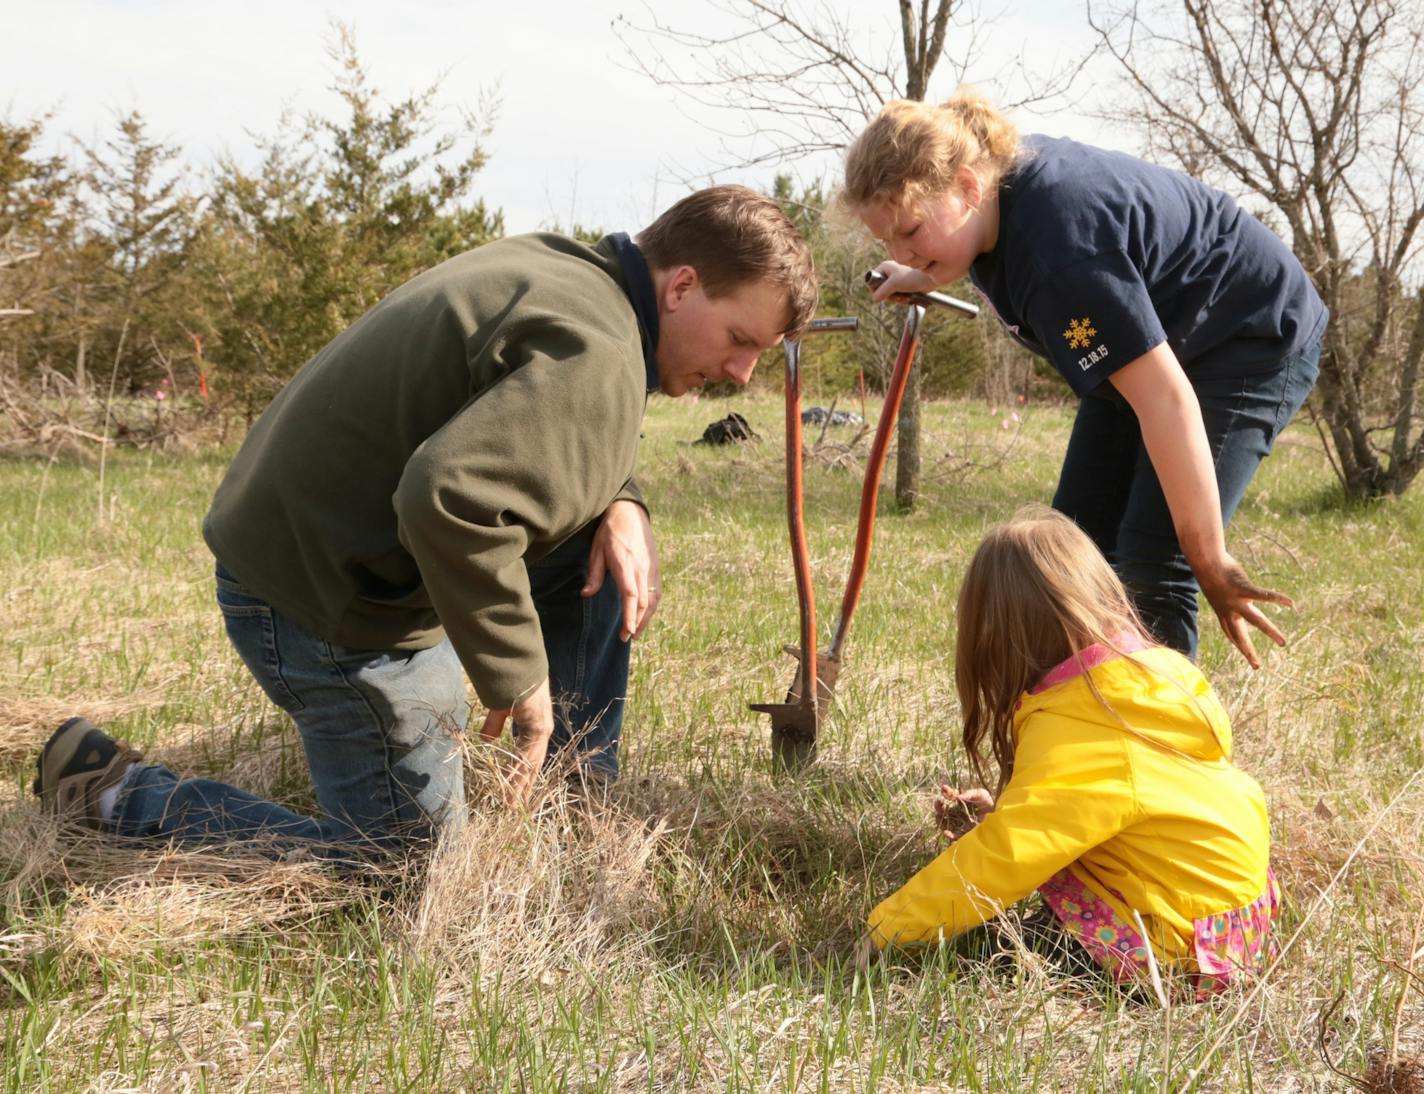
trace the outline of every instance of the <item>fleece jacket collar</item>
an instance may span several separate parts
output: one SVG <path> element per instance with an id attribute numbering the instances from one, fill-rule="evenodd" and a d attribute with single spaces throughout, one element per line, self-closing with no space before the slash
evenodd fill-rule
<path id="1" fill-rule="evenodd" d="M 656 355 L 659 336 L 659 319 L 655 289 L 650 269 L 642 252 L 626 233 L 612 233 L 609 238 L 620 266 L 624 290 L 632 305 L 639 323 L 649 393 L 657 389 L 660 383 Z"/>

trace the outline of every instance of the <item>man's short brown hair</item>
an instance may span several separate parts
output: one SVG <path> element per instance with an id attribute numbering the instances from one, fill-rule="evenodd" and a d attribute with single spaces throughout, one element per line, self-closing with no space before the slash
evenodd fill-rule
<path id="1" fill-rule="evenodd" d="M 783 289 L 787 298 L 787 320 L 782 332 L 791 337 L 801 332 L 814 314 L 818 292 L 813 260 L 807 244 L 774 199 L 744 186 L 725 185 L 700 190 L 674 204 L 638 235 L 637 241 L 651 268 L 667 270 L 686 265 L 695 268 L 704 291 L 711 297 L 723 296 L 755 282 L 768 282 Z"/>

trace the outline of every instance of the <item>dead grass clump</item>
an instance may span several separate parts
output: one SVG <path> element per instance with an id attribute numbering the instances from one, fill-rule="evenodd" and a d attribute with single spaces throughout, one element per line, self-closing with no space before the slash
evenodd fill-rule
<path id="1" fill-rule="evenodd" d="M 164 705 L 166 698 L 158 690 L 147 690 L 112 699 L 85 697 L 81 699 L 45 697 L 7 699 L 0 707 L 0 764 L 29 763 L 33 774 L 33 763 L 40 749 L 59 725 L 70 717 L 81 716 L 101 726 L 143 710 L 156 709 Z"/>
<path id="2" fill-rule="evenodd" d="M 183 848 L 144 841 L 115 839 L 68 825 L 22 805 L 0 816 L 0 900 L 12 927 L 1 948 L 21 953 L 46 948 L 92 956 L 124 956 L 151 950 L 191 947 L 215 938 L 278 930 L 349 904 L 360 893 L 325 864 L 313 860 L 281 861 L 256 849 L 225 846 Z"/>
<path id="3" fill-rule="evenodd" d="M 408 946 L 462 976 L 476 969 L 482 981 L 497 976 L 531 984 L 576 969 L 597 977 L 633 958 L 660 911 L 650 864 L 666 832 L 665 826 L 629 813 L 591 792 L 585 797 L 560 780 L 552 784 L 531 815 L 505 809 L 494 792 L 498 776 L 491 762 L 475 773 L 474 804 L 468 824 L 443 838 L 426 865 L 424 883 L 413 906 L 400 912 Z"/>
<path id="4" fill-rule="evenodd" d="M 1424 987 L 1424 980 L 1415 973 L 1415 965 L 1424 953 L 1419 944 L 1424 930 L 1424 908 L 1420 910 L 1412 930 L 1403 962 L 1388 961 L 1389 965 L 1402 974 L 1403 984 L 1393 1017 L 1393 1031 L 1390 1050 L 1386 1056 L 1378 1054 L 1372 1057 L 1362 1080 L 1368 1094 L 1424 1094 L 1424 1059 L 1401 1053 L 1400 1044 L 1408 1001 L 1413 990 Z M 1424 877 L 1424 872 L 1415 870 L 1415 882 Z"/>
<path id="5" fill-rule="evenodd" d="M 907 877 L 934 853 L 928 798 L 920 787 L 907 787 L 917 798 L 911 819 L 867 815 L 862 806 L 874 780 L 850 767 L 825 758 L 806 779 L 782 783 L 758 775 L 735 782 L 658 773 L 620 784 L 615 792 L 621 807 L 633 814 L 658 818 L 668 831 L 656 857 L 665 903 L 665 932 L 658 940 L 659 947 L 705 965 L 718 966 L 727 960 L 729 947 L 742 956 L 851 955 L 863 929 L 868 903 L 888 883 L 883 879 Z"/>
<path id="6" fill-rule="evenodd" d="M 65 951 L 95 957 L 123 958 L 161 949 L 168 952 L 193 948 L 214 940 L 284 929 L 351 903 L 351 889 L 339 883 L 331 872 L 314 863 L 286 864 L 265 862 L 235 879 L 213 877 L 200 870 L 199 878 L 129 876 L 97 890 L 81 885 L 70 892 L 59 937 L 53 940 Z"/>

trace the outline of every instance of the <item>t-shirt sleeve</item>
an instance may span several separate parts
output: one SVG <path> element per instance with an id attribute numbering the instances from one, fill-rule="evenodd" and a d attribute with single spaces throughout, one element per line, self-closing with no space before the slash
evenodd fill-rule
<path id="1" fill-rule="evenodd" d="M 1139 271 L 1123 251 L 1105 251 L 1042 277 L 1026 302 L 1024 318 L 1048 352 L 1049 358 L 1079 396 L 1087 393 L 1116 371 L 1166 340 L 1166 335 Z"/>

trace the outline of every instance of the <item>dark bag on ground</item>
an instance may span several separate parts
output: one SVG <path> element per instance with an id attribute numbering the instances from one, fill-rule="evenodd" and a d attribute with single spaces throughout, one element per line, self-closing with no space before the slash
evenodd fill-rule
<path id="1" fill-rule="evenodd" d="M 704 430 L 698 444 L 722 445 L 759 440 L 759 436 L 754 432 L 745 418 L 734 412 L 724 418 L 709 424 Z"/>

